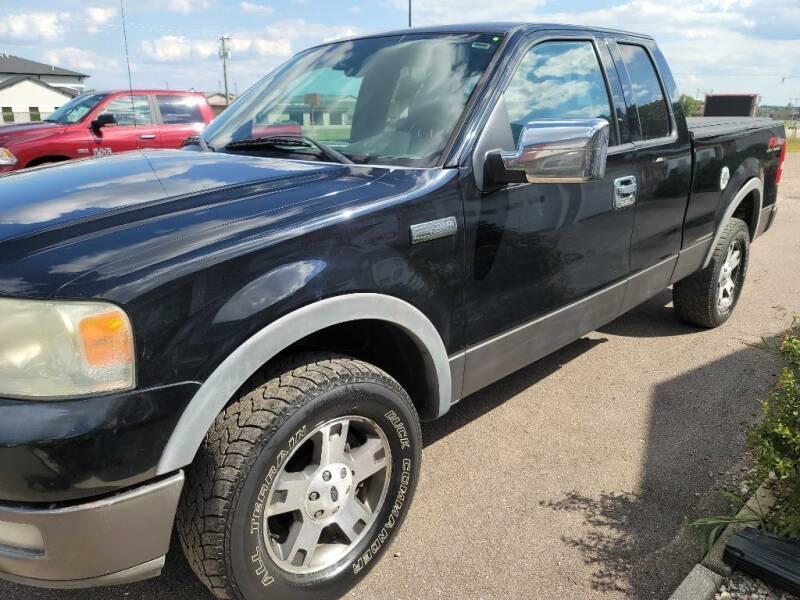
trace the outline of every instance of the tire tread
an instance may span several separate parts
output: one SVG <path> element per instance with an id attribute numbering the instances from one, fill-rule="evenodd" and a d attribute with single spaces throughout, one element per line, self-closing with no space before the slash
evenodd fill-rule
<path id="1" fill-rule="evenodd" d="M 724 260 L 726 251 L 732 239 L 740 229 L 749 235 L 746 223 L 739 218 L 731 218 L 725 226 L 718 240 L 708 266 L 675 283 L 673 287 L 673 303 L 674 309 L 679 318 L 685 322 L 707 328 L 716 328 L 724 322 L 718 319 L 715 311 L 716 301 L 716 278 L 718 264 Z M 748 257 L 745 256 L 743 266 L 746 270 Z"/>
<path id="2" fill-rule="evenodd" d="M 312 398 L 334 387 L 357 381 L 373 381 L 392 388 L 414 413 L 415 407 L 405 390 L 386 372 L 366 362 L 340 355 L 325 353 L 305 353 L 285 358 L 263 369 L 251 378 L 243 388 L 250 391 L 244 392 L 217 417 L 187 472 L 187 480 L 176 519 L 177 532 L 187 561 L 197 576 L 216 597 L 222 600 L 233 600 L 243 598 L 230 573 L 225 541 L 230 535 L 229 514 L 235 505 L 247 474 L 264 446 L 293 414 Z M 419 420 L 414 418 L 413 425 L 421 438 Z"/>

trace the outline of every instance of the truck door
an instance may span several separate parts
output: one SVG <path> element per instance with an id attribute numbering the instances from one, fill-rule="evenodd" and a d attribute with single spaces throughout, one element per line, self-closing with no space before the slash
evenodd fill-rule
<path id="1" fill-rule="evenodd" d="M 89 126 L 93 154 L 98 157 L 111 154 L 145 148 L 156 148 L 160 147 L 157 127 L 154 120 L 149 100 L 146 95 L 124 95 L 111 100 L 98 114 L 113 114 L 118 124 L 97 129 Z"/>
<path id="2" fill-rule="evenodd" d="M 657 47 L 651 41 L 622 37 L 608 43 L 622 80 L 629 111 L 633 116 L 633 158 L 636 164 L 637 190 L 635 201 L 636 222 L 631 241 L 631 270 L 635 272 L 651 267 L 677 255 L 681 249 L 684 218 L 690 191 L 692 168 L 691 147 L 686 123 L 671 74 Z M 662 285 L 668 286 L 668 279 Z"/>
<path id="3" fill-rule="evenodd" d="M 605 176 L 601 181 L 581 183 L 512 184 L 495 191 L 474 194 L 465 190 L 465 212 L 467 223 L 467 277 L 465 293 L 467 344 L 464 395 L 537 359 L 615 317 L 623 303 L 624 281 L 630 272 L 629 252 L 635 212 L 626 199 L 636 174 L 619 121 L 626 122 L 625 105 L 616 110 L 622 88 L 614 73 L 607 79 L 598 42 L 590 37 L 535 41 L 524 52 L 490 118 L 491 127 L 483 131 L 483 137 L 493 135 L 492 148 L 514 151 L 524 124 L 537 119 L 603 118 L 611 122 L 611 142 Z"/>

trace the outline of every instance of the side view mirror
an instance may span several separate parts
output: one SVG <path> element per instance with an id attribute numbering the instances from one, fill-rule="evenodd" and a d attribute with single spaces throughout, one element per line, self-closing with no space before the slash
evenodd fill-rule
<path id="1" fill-rule="evenodd" d="M 92 129 L 98 130 L 104 127 L 109 126 L 113 126 L 117 125 L 117 121 L 114 114 L 109 113 L 105 113 L 98 116 L 92 123 Z"/>
<path id="2" fill-rule="evenodd" d="M 580 183 L 600 180 L 604 177 L 609 141 L 609 123 L 603 119 L 567 119 L 563 120 L 537 120 L 527 123 L 523 128 L 516 152 L 493 151 L 487 154 L 485 164 L 489 180 L 494 184 L 513 183 Z"/>

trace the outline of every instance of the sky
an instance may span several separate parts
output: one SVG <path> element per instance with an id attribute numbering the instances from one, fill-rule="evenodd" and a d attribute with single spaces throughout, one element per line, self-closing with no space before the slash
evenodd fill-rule
<path id="1" fill-rule="evenodd" d="M 800 0 L 505 0 L 413 0 L 413 25 L 484 21 L 564 22 L 624 29 L 653 35 L 669 60 L 682 93 L 729 92 L 759 93 L 764 104 L 800 104 Z M 210 92 L 222 89 L 222 68 L 218 53 L 220 34 L 230 34 L 232 53 L 229 72 L 230 92 L 242 92 L 297 51 L 321 42 L 364 33 L 407 27 L 408 0 L 124 0 L 129 56 L 134 87 L 192 89 Z M 95 89 L 126 88 L 128 84 L 120 0 L 50 0 L 27 11 L 19 0 L 0 0 L 0 51 L 90 74 L 87 85 Z"/>

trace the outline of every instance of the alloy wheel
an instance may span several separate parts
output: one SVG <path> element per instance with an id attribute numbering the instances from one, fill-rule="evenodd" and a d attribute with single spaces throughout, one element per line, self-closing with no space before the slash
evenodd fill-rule
<path id="1" fill-rule="evenodd" d="M 743 251 L 741 242 L 738 241 L 731 244 L 728 249 L 725 260 L 719 274 L 717 290 L 717 303 L 718 309 L 722 312 L 726 312 L 730 310 L 735 301 L 740 277 Z"/>
<path id="2" fill-rule="evenodd" d="M 353 549 L 370 528 L 384 503 L 391 477 L 391 452 L 386 436 L 377 424 L 363 417 L 350 416 L 331 420 L 315 428 L 287 457 L 274 479 L 267 501 L 263 526 L 266 547 L 274 562 L 289 573 L 310 574 L 334 565 Z"/>

